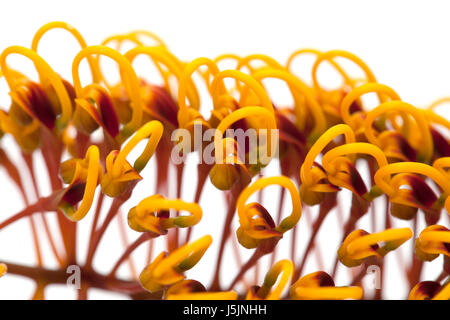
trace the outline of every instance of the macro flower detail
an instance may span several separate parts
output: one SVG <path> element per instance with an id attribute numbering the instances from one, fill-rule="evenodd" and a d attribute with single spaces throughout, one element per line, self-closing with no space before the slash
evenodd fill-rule
<path id="1" fill-rule="evenodd" d="M 132 299 L 197 300 L 326 300 L 399 298 L 399 292 L 409 293 L 409 299 L 450 299 L 450 245 L 448 220 L 450 213 L 450 121 L 445 113 L 437 111 L 450 100 L 447 96 L 422 107 L 403 100 L 395 89 L 378 82 L 373 70 L 358 56 L 343 50 L 322 51 L 310 48 L 295 50 L 284 63 L 262 52 L 245 55 L 226 53 L 213 57 L 184 57 L 172 51 L 164 41 L 147 29 L 110 35 L 98 43 L 89 44 L 76 28 L 60 20 L 43 25 L 32 37 L 31 46 L 6 46 L 0 56 L 0 78 L 4 80 L 6 102 L 0 110 L 0 163 L 5 185 L 3 218 L 0 222 L 1 242 L 7 244 L 0 258 L 0 276 L 6 285 L 21 276 L 31 281 L 30 290 L 19 285 L 16 291 L 35 299 L 54 298 L 53 288 L 64 285 L 81 300 L 96 297 L 99 290 Z M 51 30 L 63 31 L 76 45 L 65 74 L 53 59 L 44 59 L 43 37 Z M 326 64 L 342 83 L 336 86 L 321 74 Z M 35 75 L 26 73 L 27 67 L 13 64 L 16 57 L 29 62 Z M 52 51 L 58 57 L 65 46 L 58 43 Z M 28 253 L 23 260 L 15 261 L 15 251 Z M 107 60 L 117 72 L 117 78 L 110 77 Z M 9 239 L 17 234 L 25 250 Z M 375 275 L 376 288 L 370 288 L 369 277 Z M 391 259 L 399 266 L 393 278 Z M 12 295 L 9 289 L 0 291 L 4 295 Z"/>

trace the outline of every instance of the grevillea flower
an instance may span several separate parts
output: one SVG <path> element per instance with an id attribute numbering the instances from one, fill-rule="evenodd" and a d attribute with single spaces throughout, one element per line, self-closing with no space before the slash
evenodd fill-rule
<path id="1" fill-rule="evenodd" d="M 450 212 L 450 120 L 436 112 L 436 107 L 450 99 L 440 99 L 424 110 L 404 101 L 394 89 L 379 82 L 367 64 L 352 53 L 340 50 L 322 51 L 307 48 L 295 51 L 285 65 L 265 54 L 237 55 L 229 52 L 214 58 L 200 57 L 187 61 L 175 55 L 161 39 L 151 32 L 140 30 L 110 36 L 98 45 L 88 45 L 78 30 L 64 22 L 51 22 L 41 27 L 34 36 L 30 48 L 10 45 L 0 55 L 1 74 L 7 83 L 11 104 L 0 112 L 0 164 L 23 200 L 24 209 L 0 221 L 0 231 L 25 219 L 29 222 L 36 255 L 36 266 L 22 265 L 1 257 L 0 276 L 18 275 L 30 278 L 35 283 L 32 299 L 45 299 L 48 286 L 65 283 L 71 267 L 79 267 L 82 283 L 77 298 L 86 299 L 91 288 L 117 292 L 134 299 L 202 300 L 347 299 L 381 299 L 386 297 L 385 281 L 371 294 L 363 280 L 370 267 L 376 266 L 381 280 L 389 270 L 383 258 L 389 251 L 396 257 L 407 281 L 409 299 L 450 299 L 450 247 L 448 216 L 441 211 Z M 40 41 L 49 30 L 62 29 L 76 40 L 80 48 L 73 56 L 71 79 L 63 79 L 38 52 Z M 115 249 L 119 255 L 107 275 L 96 269 L 105 234 L 111 230 L 111 221 L 117 221 L 124 250 Z M 211 276 L 210 284 L 188 272 L 198 264 L 212 244 L 214 238 L 209 235 L 190 241 L 200 227 L 208 227 L 208 234 L 216 235 L 215 227 L 223 228 L 218 234 L 216 263 L 203 266 L 202 276 Z M 333 215 L 340 242 L 335 242 L 330 265 L 322 263 L 320 231 L 331 237 L 324 220 Z M 11 55 L 19 55 L 33 62 L 38 78 L 32 79 L 7 63 Z M 312 84 L 300 77 L 292 62 L 310 54 L 314 59 L 311 70 Z M 331 89 L 319 77 L 319 68 L 328 63 L 343 81 L 341 86 Z M 274 79 L 286 87 L 292 99 L 291 105 L 280 105 L 267 79 Z M 224 208 L 215 205 L 213 212 L 201 203 L 208 178 L 213 186 L 208 201 L 224 195 Z M 138 56 L 148 58 L 161 82 L 150 81 L 137 65 Z M 100 62 L 105 58 L 112 60 L 118 66 L 119 80 L 111 83 Z M 226 288 L 223 267 L 233 272 L 233 261 L 223 260 L 230 245 L 238 268 Z M 427 264 L 441 255 L 444 260 L 437 276 L 429 281 Z M 136 250 L 147 244 L 147 262 L 135 266 Z M 336 287 L 337 271 L 345 268 L 350 279 L 347 285 Z M 341 64 L 342 59 L 354 64 L 364 76 L 356 77 Z M 303 274 L 313 255 L 317 258 L 317 273 Z M 84 85 L 81 64 L 87 62 L 92 81 Z M 364 99 L 368 93 L 376 96 L 377 104 L 369 109 Z M 84 239 L 77 225 L 91 223 L 89 235 Z M 87 239 L 86 259 L 80 259 L 79 243 Z M 198 156 L 200 161 L 193 169 L 186 160 L 188 155 Z M 260 275 L 263 255 L 269 263 L 264 279 Z M 153 156 L 156 175 L 144 171 Z M 57 265 L 49 269 L 47 244 Z M 162 243 L 167 250 L 154 257 L 154 247 Z M 248 249 L 252 252 L 248 260 L 242 261 L 240 251 Z M 19 152 L 12 152 L 7 138 L 17 144 Z M 280 190 L 278 204 L 269 186 Z M 49 211 L 56 216 L 56 225 L 48 223 Z M 155 181 L 155 192 L 150 192 L 145 182 Z M 349 215 L 342 213 L 349 194 Z M 407 266 L 403 256 L 408 250 L 412 258 Z M 221 67 L 225 60 L 236 65 L 229 69 Z M 397 218 L 410 227 L 396 228 Z M 273 175 L 269 169 L 275 165 L 281 171 Z M 186 189 L 193 191 L 193 199 L 186 198 Z M 43 185 L 42 176 L 49 181 L 49 189 Z M 284 208 L 288 192 L 290 210 Z M 422 212 L 427 226 L 421 225 Z M 280 251 L 290 257 L 277 257 Z M 386 211 L 380 213 L 380 202 Z"/>

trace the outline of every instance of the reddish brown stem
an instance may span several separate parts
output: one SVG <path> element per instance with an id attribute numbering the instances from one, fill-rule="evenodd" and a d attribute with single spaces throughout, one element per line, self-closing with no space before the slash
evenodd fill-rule
<path id="1" fill-rule="evenodd" d="M 129 246 L 116 263 L 109 274 L 108 273 L 108 277 L 114 277 L 118 269 L 122 264 L 132 253 L 135 249 L 136 249 L 143 243 L 154 238 L 158 237 L 159 235 L 154 233 L 148 232 L 146 232 L 141 235 Z"/>

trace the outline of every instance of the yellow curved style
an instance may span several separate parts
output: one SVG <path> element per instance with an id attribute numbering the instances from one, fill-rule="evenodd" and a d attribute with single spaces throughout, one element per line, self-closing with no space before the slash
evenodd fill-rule
<path id="1" fill-rule="evenodd" d="M 371 143 L 381 147 L 380 143 L 374 133 L 373 126 L 372 126 L 377 117 L 385 113 L 392 111 L 401 111 L 405 113 L 410 114 L 414 117 L 419 131 L 414 134 L 421 140 L 418 142 L 410 138 L 413 136 L 412 131 L 407 132 L 406 138 L 410 140 L 412 145 L 419 149 L 419 153 L 418 158 L 423 159 L 424 163 L 430 161 L 433 154 L 433 143 L 426 119 L 425 118 L 422 111 L 409 104 L 402 101 L 390 101 L 381 104 L 370 112 L 368 112 L 364 121 L 364 131 L 368 141 Z"/>
<path id="2" fill-rule="evenodd" d="M 179 227 L 183 228 L 187 227 L 191 227 L 197 224 L 202 219 L 202 208 L 196 203 L 191 203 L 185 202 L 179 199 L 166 199 L 159 195 L 154 195 L 144 199 L 135 207 L 131 209 L 128 215 L 128 222 L 131 228 L 139 232 L 150 231 L 158 234 L 162 234 L 166 230 L 170 228 Z M 190 213 L 192 215 L 186 216 L 181 216 L 173 218 L 164 217 L 163 219 L 154 215 L 155 212 L 170 211 L 170 210 L 185 211 Z"/>
<path id="3" fill-rule="evenodd" d="M 256 106 L 248 106 L 232 112 L 221 121 L 215 131 L 214 136 L 215 155 L 216 163 L 223 163 L 224 156 L 223 147 L 223 140 L 222 138 L 227 129 L 231 127 L 232 124 L 242 119 L 253 119 L 264 120 L 265 124 L 261 124 L 261 121 L 253 121 L 261 126 L 255 129 L 265 129 L 267 138 L 266 145 L 261 147 L 267 147 L 267 154 L 271 159 L 273 156 L 273 151 L 275 150 L 277 141 L 272 139 L 272 135 L 277 126 L 274 114 L 266 109 Z"/>
<path id="4" fill-rule="evenodd" d="M 401 228 L 399 229 L 388 229 L 378 233 L 370 234 L 363 230 L 356 230 L 348 235 L 338 250 L 338 258 L 346 267 L 352 267 L 360 265 L 367 257 L 374 256 L 381 258 L 385 256 L 388 252 L 396 249 L 413 236 L 412 230 L 409 228 Z M 385 243 L 382 247 L 378 247 L 378 243 Z"/>
<path id="5" fill-rule="evenodd" d="M 213 100 L 214 109 L 220 108 L 219 98 L 221 97 L 223 83 L 223 79 L 228 78 L 232 78 L 240 81 L 247 85 L 253 92 L 259 100 L 258 102 L 260 105 L 262 107 L 273 113 L 274 111 L 272 103 L 267 93 L 262 85 L 251 76 L 239 71 L 235 70 L 224 70 L 215 75 L 212 81 L 210 90 Z M 242 108 L 244 101 L 240 100 L 240 104 Z"/>
<path id="6" fill-rule="evenodd" d="M 297 300 L 335 300 L 354 299 L 358 300 L 363 298 L 363 289 L 355 286 L 345 287 L 338 287 L 334 286 L 334 282 L 330 276 L 324 272 L 319 271 L 304 276 L 298 280 L 291 286 L 290 291 L 291 298 Z"/>
<path id="7" fill-rule="evenodd" d="M 6 61 L 7 57 L 11 54 L 18 54 L 28 58 L 33 62 L 38 73 L 42 84 L 48 83 L 52 86 L 56 93 L 61 105 L 61 116 L 56 120 L 55 127 L 61 130 L 68 125 L 72 115 L 72 102 L 62 80 L 53 70 L 47 62 L 34 51 L 20 46 L 12 46 L 5 49 L 0 56 L 0 65 L 3 74 L 12 93 L 17 89 L 17 83 L 15 78 L 16 72 L 14 72 L 7 66 Z"/>
<path id="8" fill-rule="evenodd" d="M 166 286 L 173 284 L 185 278 L 183 272 L 189 270 L 197 264 L 212 242 L 212 238 L 209 234 L 197 240 L 184 245 L 167 255 L 164 251 L 152 261 L 153 262 L 142 271 L 139 277 L 140 282 L 143 287 L 150 292 L 154 292 L 162 290 Z"/>
<path id="9" fill-rule="evenodd" d="M 68 31 L 78 42 L 82 49 L 87 47 L 87 43 L 81 34 L 76 28 L 72 26 L 67 23 L 60 21 L 55 21 L 46 24 L 41 27 L 35 34 L 32 41 L 31 49 L 37 52 L 39 43 L 43 36 L 49 31 L 53 29 L 62 29 Z M 99 83 L 102 77 L 99 74 L 100 71 L 96 62 L 91 56 L 87 57 L 88 62 L 92 75 L 94 83 Z"/>
<path id="10" fill-rule="evenodd" d="M 261 83 L 262 80 L 266 78 L 276 78 L 284 81 L 287 83 L 296 102 L 296 109 L 300 108 L 300 104 L 298 100 L 298 94 L 301 94 L 305 97 L 308 108 L 308 112 L 311 113 L 314 119 L 314 128 L 310 134 L 310 141 L 313 142 L 326 130 L 326 120 L 322 109 L 315 98 L 312 90 L 300 80 L 285 70 L 273 69 L 263 69 L 252 74 L 253 77 Z M 245 101 L 246 95 L 246 91 L 242 91 L 242 100 Z M 297 109 L 296 114 L 301 116 L 304 114 Z"/>
<path id="11" fill-rule="evenodd" d="M 311 173 L 314 162 L 317 157 L 330 142 L 337 137 L 341 135 L 345 135 L 345 141 L 347 144 L 355 142 L 355 136 L 353 131 L 348 125 L 341 124 L 334 126 L 321 135 L 319 139 L 315 142 L 308 152 L 302 165 L 300 171 L 300 175 L 302 182 L 305 186 L 310 187 L 314 186 L 317 182 L 313 180 Z"/>
<path id="12" fill-rule="evenodd" d="M 360 67 L 364 72 L 366 76 L 366 82 L 376 82 L 376 78 L 371 70 L 360 58 L 353 54 L 349 52 L 341 50 L 331 50 L 318 55 L 317 59 L 314 64 L 312 70 L 312 76 L 314 87 L 319 90 L 319 95 L 323 91 L 321 87 L 317 78 L 317 72 L 319 67 L 322 62 L 330 60 L 337 57 L 345 58 L 351 61 Z M 351 81 L 347 84 L 353 87 L 353 81 Z"/>
<path id="13" fill-rule="evenodd" d="M 359 129 L 354 122 L 354 120 L 350 114 L 350 106 L 362 96 L 368 93 L 377 93 L 380 99 L 380 103 L 384 102 L 383 97 L 388 97 L 392 100 L 400 100 L 399 95 L 391 88 L 385 85 L 374 82 L 366 83 L 351 90 L 344 98 L 341 103 L 340 110 L 340 114 L 344 123 L 352 127 L 355 131 Z M 407 119 L 405 116 L 403 120 Z"/>
<path id="14" fill-rule="evenodd" d="M 172 75 L 174 75 L 178 81 L 179 85 L 182 80 L 183 74 L 183 67 L 181 63 L 177 58 L 164 48 L 156 47 L 141 46 L 137 46 L 124 54 L 125 57 L 132 63 L 137 56 L 143 54 L 149 57 L 156 64 L 160 63 L 164 65 Z M 187 96 L 193 108 L 198 110 L 200 102 L 198 93 L 195 86 L 190 78 L 187 85 Z M 167 77 L 165 78 L 166 84 L 166 90 L 170 88 Z"/>
<path id="15" fill-rule="evenodd" d="M 393 163 L 379 168 L 375 174 L 374 179 L 377 186 L 390 198 L 396 197 L 397 190 L 392 187 L 390 183 L 391 177 L 392 174 L 405 173 L 411 173 L 420 174 L 430 178 L 431 179 L 442 188 L 443 192 L 442 197 L 446 198 L 445 203 L 445 208 L 450 215 L 450 180 L 437 169 L 431 166 L 422 163 L 412 162 L 402 162 L 398 163 Z"/>
<path id="16" fill-rule="evenodd" d="M 293 263 L 289 260 L 281 260 L 274 264 L 273 266 L 266 275 L 263 283 L 261 287 L 253 294 L 251 290 L 247 295 L 247 300 L 279 300 L 283 292 L 293 273 L 294 269 Z M 273 287 L 279 278 L 278 283 L 274 289 Z"/>
<path id="17" fill-rule="evenodd" d="M 322 165 L 327 174 L 327 177 L 332 184 L 352 190 L 352 188 L 348 185 L 351 184 L 351 178 L 339 171 L 340 162 L 344 159 L 350 161 L 352 160 L 345 156 L 356 154 L 361 155 L 371 155 L 376 161 L 379 168 L 386 166 L 388 163 L 387 159 L 383 151 L 376 146 L 368 143 L 358 142 L 360 143 L 350 143 L 339 146 L 332 149 L 323 155 L 322 161 Z"/>
<path id="18" fill-rule="evenodd" d="M 139 173 L 143 170 L 154 153 L 162 136 L 164 128 L 160 121 L 154 120 L 147 123 L 140 128 L 123 147 L 120 151 L 114 151 L 109 154 L 106 159 L 106 171 L 102 178 L 101 185 L 103 192 L 109 196 L 115 197 L 123 193 L 126 189 L 129 182 L 141 179 Z M 143 140 L 149 138 L 142 154 L 134 161 L 133 168 L 128 161 L 127 157 L 132 150 Z"/>
<path id="19" fill-rule="evenodd" d="M 97 146 L 93 145 L 89 147 L 86 153 L 86 160 L 88 161 L 87 174 L 82 172 L 83 170 L 76 170 L 72 180 L 71 185 L 74 183 L 79 181 L 79 179 L 84 180 L 81 176 L 86 175 L 85 182 L 85 187 L 83 197 L 79 206 L 75 212 L 66 210 L 65 212 L 68 218 L 73 221 L 78 221 L 84 218 L 90 209 L 92 205 L 95 194 L 95 190 L 98 184 L 99 176 L 99 172 L 101 172 L 101 166 L 99 162 L 99 151 Z"/>
<path id="20" fill-rule="evenodd" d="M 431 225 L 422 230 L 419 236 L 416 240 L 415 245 L 416 250 L 416 254 L 421 260 L 426 261 L 431 261 L 438 257 L 441 253 L 442 254 L 450 258 L 450 251 L 448 250 L 448 246 L 450 243 L 450 230 L 444 226 L 438 225 Z"/>
<path id="21" fill-rule="evenodd" d="M 72 67 L 73 80 L 76 96 L 81 99 L 83 92 L 81 82 L 79 76 L 79 63 L 85 58 L 94 54 L 107 56 L 118 63 L 122 80 L 125 88 L 131 100 L 132 116 L 130 122 L 125 125 L 121 130 L 120 134 L 119 141 L 124 140 L 136 131 L 142 123 L 143 111 L 143 104 L 140 91 L 140 85 L 136 74 L 130 62 L 119 52 L 109 47 L 96 45 L 97 46 L 90 46 L 83 49 L 78 53 L 73 62 Z"/>
<path id="22" fill-rule="evenodd" d="M 246 202 L 251 195 L 264 188 L 271 185 L 278 185 L 287 189 L 291 195 L 292 207 L 292 211 L 290 215 L 282 220 L 280 224 L 274 229 L 282 234 L 295 226 L 301 217 L 301 212 L 302 208 L 298 190 L 294 184 L 289 178 L 282 176 L 278 177 L 270 177 L 262 178 L 244 189 L 239 196 L 237 203 L 237 210 L 239 218 L 240 227 L 244 230 L 250 231 L 252 224 L 252 218 L 246 214 L 247 207 Z M 257 230 L 251 230 L 251 236 L 257 238 L 261 237 L 264 238 L 266 237 L 264 230 L 259 231 Z"/>
<path id="23" fill-rule="evenodd" d="M 178 93 L 178 107 L 179 105 L 178 118 L 179 124 L 181 128 L 186 128 L 189 123 L 193 120 L 190 115 L 189 110 L 191 108 L 198 111 L 200 105 L 196 105 L 188 107 L 186 103 L 187 92 L 188 84 L 193 73 L 199 68 L 204 65 L 208 67 L 208 71 L 213 77 L 217 75 L 220 71 L 217 66 L 215 62 L 207 58 L 200 57 L 194 60 L 185 66 L 181 79 L 179 82 Z M 218 86 L 218 95 L 223 95 L 227 92 L 224 85 L 222 81 Z M 207 82 L 208 90 L 210 86 L 209 82 Z M 209 80 L 209 74 L 207 80 Z"/>

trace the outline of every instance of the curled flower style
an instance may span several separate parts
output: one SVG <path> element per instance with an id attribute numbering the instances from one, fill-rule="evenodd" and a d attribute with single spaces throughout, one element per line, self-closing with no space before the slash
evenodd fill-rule
<path id="1" fill-rule="evenodd" d="M 11 46 L 3 51 L 0 57 L 0 63 L 1 69 L 10 89 L 10 93 L 12 100 L 12 104 L 8 114 L 10 121 L 5 120 L 6 114 L 2 112 L 2 126 L 3 130 L 14 135 L 19 144 L 24 147 L 26 151 L 31 151 L 38 146 L 39 142 L 30 143 L 34 147 L 30 148 L 29 143 L 23 140 L 28 137 L 22 131 L 29 133 L 40 124 L 52 131 L 56 128 L 56 133 L 64 129 L 68 124 L 72 115 L 72 101 L 68 91 L 73 90 L 69 84 L 61 79 L 53 70 L 47 62 L 34 51 L 20 46 Z M 40 83 L 38 84 L 31 81 L 21 74 L 10 69 L 6 62 L 7 57 L 12 54 L 19 54 L 31 60 L 34 64 L 40 78 Z M 40 139 L 36 135 L 33 139 Z M 55 96 L 56 94 L 56 99 L 50 99 Z"/>
<path id="2" fill-rule="evenodd" d="M 142 286 L 147 290 L 151 292 L 159 291 L 168 285 L 172 285 L 184 279 L 185 277 L 183 273 L 196 265 L 212 242 L 212 236 L 207 235 L 193 242 L 187 244 L 177 249 L 169 254 L 163 252 L 154 259 L 151 264 L 146 267 L 140 274 L 139 279 Z"/>
<path id="3" fill-rule="evenodd" d="M 279 300 L 283 291 L 290 279 L 294 270 L 294 264 L 289 260 L 281 260 L 274 264 L 273 266 L 265 276 L 263 284 L 260 286 L 255 286 L 251 288 L 247 295 L 247 300 Z M 281 278 L 275 288 L 273 288 L 278 279 Z"/>
<path id="4" fill-rule="evenodd" d="M 416 160 L 416 153 L 418 161 L 425 162 L 429 162 L 433 154 L 433 143 L 428 124 L 424 116 L 422 111 L 417 109 L 413 106 L 402 101 L 390 101 L 381 104 L 376 108 L 367 113 L 364 123 L 364 131 L 368 141 L 380 147 L 389 157 L 406 161 Z M 401 129 L 402 133 L 394 132 L 388 130 L 384 131 L 377 136 L 374 134 L 373 123 L 379 116 L 392 111 L 395 112 L 402 112 L 411 115 L 415 121 L 415 126 L 411 125 L 411 121 L 405 121 Z"/>
<path id="5" fill-rule="evenodd" d="M 409 295 L 409 300 L 450 300 L 450 283 L 447 283 L 441 286 L 438 282 L 430 281 L 424 281 L 417 284 L 411 291 Z"/>
<path id="6" fill-rule="evenodd" d="M 238 198 L 237 205 L 240 226 L 236 231 L 239 243 L 247 248 L 255 248 L 260 245 L 262 241 L 269 239 L 277 239 L 281 238 L 283 233 L 289 230 L 295 226 L 301 217 L 301 202 L 297 189 L 291 180 L 283 176 L 279 177 L 273 177 L 261 178 L 254 183 L 243 190 Z M 265 208 L 257 203 L 245 204 L 250 195 L 270 185 L 280 185 L 288 190 L 291 196 L 292 204 L 292 211 L 290 215 L 282 220 L 276 227 L 272 218 Z"/>
<path id="7" fill-rule="evenodd" d="M 105 46 L 96 46 L 90 46 L 83 49 L 77 54 L 73 62 L 72 67 L 73 81 L 77 99 L 85 99 L 89 100 L 89 96 L 85 97 L 86 91 L 82 87 L 79 75 L 79 65 L 83 59 L 94 54 L 103 55 L 112 59 L 118 63 L 120 69 L 120 73 L 123 78 L 124 86 L 131 100 L 130 105 L 132 112 L 131 119 L 120 130 L 119 135 L 116 139 L 120 143 L 134 133 L 138 129 L 141 124 L 143 115 L 143 102 L 140 89 L 139 81 L 130 61 L 117 51 Z M 102 123 L 108 123 L 115 120 L 108 119 L 109 115 L 113 117 L 111 111 L 105 112 L 98 106 L 97 106 L 101 115 Z M 77 103 L 82 100 L 75 100 Z M 84 109 L 86 110 L 86 105 Z"/>
<path id="8" fill-rule="evenodd" d="M 211 182 L 217 187 L 222 190 L 230 189 L 239 179 L 240 175 L 238 169 L 243 173 L 248 170 L 250 175 L 254 175 L 270 162 L 274 155 L 277 141 L 273 136 L 276 129 L 276 120 L 272 112 L 257 106 L 248 106 L 232 112 L 221 121 L 214 134 L 214 153 L 216 162 L 210 173 Z M 240 160 L 236 143 L 228 138 L 223 138 L 224 132 L 234 123 L 242 119 L 249 119 L 253 117 L 261 120 L 256 128 L 259 134 L 258 143 L 249 149 L 251 159 L 241 159 Z M 242 165 L 245 161 L 250 164 L 244 168 Z M 244 179 L 243 183 L 245 186 L 248 181 Z M 260 150 L 265 149 L 265 152 Z"/>
<path id="9" fill-rule="evenodd" d="M 326 119 L 320 106 L 314 97 L 313 91 L 305 84 L 300 80 L 288 72 L 283 70 L 275 69 L 264 69 L 251 74 L 254 78 L 261 82 L 264 78 L 274 78 L 284 80 L 288 85 L 294 99 L 294 112 L 297 117 L 295 119 L 303 119 L 308 118 L 308 114 L 311 114 L 315 125 L 307 135 L 310 143 L 314 142 L 326 129 Z M 306 106 L 301 102 L 300 95 L 304 97 Z M 304 129 L 304 126 L 300 126 L 300 130 Z M 244 90 L 243 95 L 245 97 L 244 93 L 248 93 Z"/>
<path id="10" fill-rule="evenodd" d="M 300 170 L 300 176 L 302 183 L 300 187 L 300 194 L 303 201 L 309 205 L 315 205 L 319 203 L 323 200 L 323 193 L 328 192 L 336 192 L 340 189 L 327 181 L 327 177 L 322 167 L 321 167 L 314 162 L 316 158 L 332 140 L 341 135 L 344 135 L 346 143 L 351 143 L 355 142 L 355 138 L 353 130 L 349 126 L 341 124 L 342 125 L 336 125 L 329 129 L 316 141 L 307 154 Z"/>
<path id="11" fill-rule="evenodd" d="M 448 180 L 439 170 L 431 166 L 422 163 L 410 162 L 401 162 L 387 165 L 378 169 L 374 177 L 376 185 L 388 196 L 391 202 L 404 206 L 411 207 L 419 207 L 423 206 L 429 208 L 434 205 L 439 207 L 445 200 L 445 209 L 450 213 L 450 202 L 449 198 L 450 190 L 450 184 Z M 434 194 L 416 174 L 423 175 L 432 179 L 443 191 L 440 197 L 441 200 L 437 199 Z M 397 212 L 396 216 L 407 218 L 414 214 L 407 212 Z M 411 190 L 399 188 L 406 184 L 411 186 Z M 432 217 L 431 224 L 435 224 L 436 217 Z M 391 180 L 391 174 L 398 174 L 393 178 Z M 400 211 L 400 208 L 395 209 Z"/>
<path id="12" fill-rule="evenodd" d="M 191 105 L 189 107 L 186 103 L 188 84 L 190 83 L 189 80 L 193 73 L 203 65 L 208 67 L 208 79 L 205 80 L 209 91 L 211 84 L 208 82 L 211 74 L 214 78 L 220 71 L 214 61 L 207 58 L 197 58 L 185 66 L 178 90 L 178 104 L 179 108 L 178 115 L 178 122 L 180 127 L 187 129 L 192 133 L 195 120 L 202 122 L 202 125 L 209 129 L 211 121 L 209 123 L 203 118 L 199 111 L 199 106 L 194 104 L 193 106 L 190 100 Z M 218 94 L 222 96 L 226 95 L 226 90 L 223 81 L 218 81 Z M 213 110 L 212 117 L 217 110 Z M 222 117 L 216 117 L 219 119 Z"/>
<path id="13" fill-rule="evenodd" d="M 387 160 L 383 152 L 376 146 L 366 143 L 350 143 L 333 148 L 324 155 L 322 161 L 323 167 L 327 174 L 327 177 L 331 183 L 337 186 L 348 189 L 359 196 L 364 196 L 370 200 L 372 196 L 369 195 L 366 187 L 350 158 L 344 156 L 359 153 L 373 156 L 377 162 L 379 168 L 388 164 Z M 378 192 L 370 190 L 372 194 Z"/>
<path id="14" fill-rule="evenodd" d="M 38 30 L 35 34 L 32 41 L 31 48 L 33 51 L 37 52 L 39 44 L 42 38 L 45 34 L 51 30 L 56 29 L 60 29 L 65 30 L 71 34 L 77 41 L 82 49 L 87 47 L 87 43 L 81 33 L 74 27 L 65 22 L 61 21 L 50 22 L 45 24 L 40 28 Z M 99 83 L 101 79 L 100 70 L 92 56 L 87 57 L 88 62 L 92 75 L 94 83 Z"/>
<path id="15" fill-rule="evenodd" d="M 374 82 L 369 82 L 371 83 L 366 83 L 351 90 L 345 97 L 342 101 L 340 107 L 340 115 L 344 123 L 350 126 L 355 132 L 357 136 L 364 134 L 364 128 L 363 123 L 367 113 L 362 110 L 355 108 L 354 105 L 362 95 L 369 93 L 377 93 L 379 98 L 380 102 L 384 101 L 384 97 L 388 97 L 392 100 L 400 100 L 400 98 L 396 92 L 391 88 L 385 85 Z M 408 120 L 408 118 L 404 116 L 402 119 L 404 120 Z"/>
<path id="16" fill-rule="evenodd" d="M 338 250 L 338 258 L 345 266 L 350 267 L 361 265 L 366 258 L 373 256 L 381 258 L 385 256 L 389 252 L 395 250 L 405 242 L 412 237 L 413 234 L 410 228 L 401 228 L 399 229 L 388 229 L 378 233 L 370 234 L 364 230 L 360 229 L 354 231 L 348 235 Z M 384 243 L 384 245 L 380 247 L 378 243 Z"/>
<path id="17" fill-rule="evenodd" d="M 99 151 L 97 147 L 93 145 L 87 151 L 84 159 L 71 159 L 61 164 L 61 175 L 64 182 L 69 183 L 69 187 L 65 188 L 59 197 L 61 198 L 59 206 L 63 209 L 68 218 L 74 221 L 78 221 L 84 218 L 92 205 L 97 185 L 102 176 L 102 169 L 99 160 Z M 75 209 L 75 205 L 81 200 L 81 202 L 77 210 Z"/>
<path id="18" fill-rule="evenodd" d="M 128 225 L 134 230 L 140 232 L 150 231 L 159 234 L 164 234 L 167 229 L 177 227 L 183 228 L 187 227 L 191 227 L 197 224 L 201 219 L 202 215 L 202 211 L 199 205 L 195 203 L 188 203 L 178 199 L 166 199 L 160 195 L 153 195 L 141 201 L 137 206 L 130 209 L 128 216 Z M 184 210 L 192 214 L 188 216 L 181 216 L 173 218 L 169 218 L 169 212 L 171 209 L 176 210 Z"/>
<path id="19" fill-rule="evenodd" d="M 426 261 L 431 261 L 437 258 L 441 254 L 450 257 L 450 230 L 444 226 L 438 225 L 431 225 L 422 230 L 419 236 L 415 242 L 416 254 L 421 260 Z"/>
<path id="20" fill-rule="evenodd" d="M 164 129 L 161 123 L 155 120 L 147 123 L 140 128 L 120 151 L 113 151 L 106 157 L 106 171 L 101 180 L 101 187 L 103 192 L 110 197 L 116 197 L 124 193 L 133 181 L 137 181 L 141 179 L 140 173 L 145 167 L 155 151 Z M 132 167 L 127 160 L 128 154 L 135 148 L 138 143 L 148 137 L 148 141 L 144 150 L 141 155 L 137 158 Z"/>
<path id="21" fill-rule="evenodd" d="M 336 287 L 331 276 L 321 270 L 304 276 L 295 282 L 290 289 L 290 295 L 292 299 L 299 300 L 332 300 L 355 299 L 361 299 L 363 296 L 363 289 L 355 286 L 345 287 Z"/>

